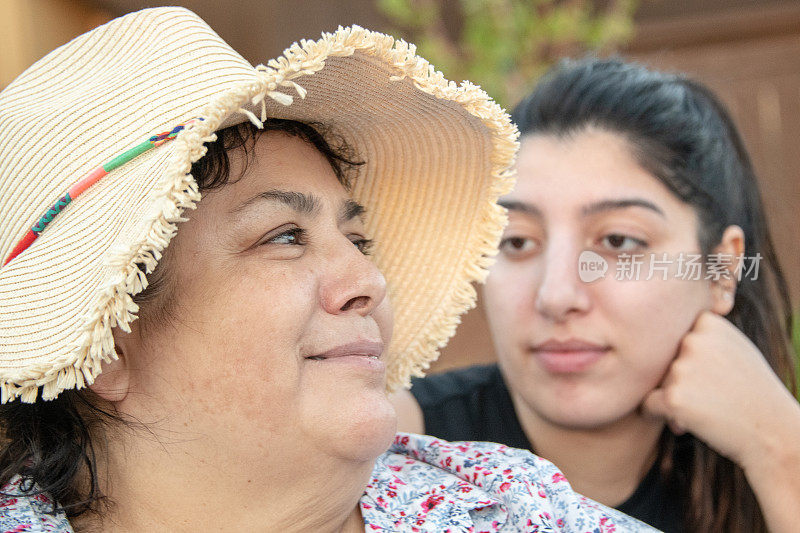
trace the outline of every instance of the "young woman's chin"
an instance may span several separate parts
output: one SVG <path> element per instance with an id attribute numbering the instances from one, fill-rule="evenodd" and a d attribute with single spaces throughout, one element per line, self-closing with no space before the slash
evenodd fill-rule
<path id="1" fill-rule="evenodd" d="M 604 403 L 592 402 L 552 403 L 543 405 L 538 411 L 538 415 L 551 425 L 560 427 L 564 429 L 586 431 L 602 431 L 624 422 L 641 417 L 639 407 L 642 401 L 629 401 L 625 402 Z"/>
<path id="2" fill-rule="evenodd" d="M 640 406 L 650 390 L 656 385 L 663 374 L 663 369 L 654 367 L 638 374 L 615 368 L 616 361 L 610 360 L 603 371 L 589 372 L 573 375 L 555 375 L 542 371 L 535 371 L 529 366 L 504 364 L 506 378 L 523 405 L 516 407 L 527 410 L 535 417 L 553 426 L 565 429 L 586 431 L 607 429 L 617 424 L 640 416 Z"/>

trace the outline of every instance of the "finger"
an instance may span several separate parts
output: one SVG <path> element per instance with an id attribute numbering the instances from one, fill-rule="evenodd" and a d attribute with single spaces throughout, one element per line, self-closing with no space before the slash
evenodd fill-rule
<path id="1" fill-rule="evenodd" d="M 643 402 L 642 407 L 644 413 L 654 418 L 671 419 L 671 413 L 666 403 L 665 394 L 663 389 L 659 388 L 650 392 Z"/>
<path id="2" fill-rule="evenodd" d="M 701 332 L 720 327 L 723 324 L 728 323 L 728 320 L 709 310 L 704 310 L 699 313 L 690 329 L 690 332 Z"/>
<path id="3" fill-rule="evenodd" d="M 679 424 L 673 420 L 668 420 L 668 425 L 672 433 L 677 436 L 681 436 L 687 432 L 685 428 L 684 428 Z"/>
<path id="4" fill-rule="evenodd" d="M 672 412 L 666 401 L 665 391 L 662 389 L 654 389 L 645 399 L 642 405 L 642 409 L 644 414 L 651 417 L 666 420 L 671 432 L 677 436 L 685 434 L 688 431 L 674 419 Z"/>

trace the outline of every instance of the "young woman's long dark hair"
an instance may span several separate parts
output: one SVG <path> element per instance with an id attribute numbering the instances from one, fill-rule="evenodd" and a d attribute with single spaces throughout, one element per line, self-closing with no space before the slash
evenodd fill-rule
<path id="1" fill-rule="evenodd" d="M 103 493 L 102 463 L 105 449 L 104 442 L 120 429 L 149 431 L 146 425 L 121 414 L 113 406 L 88 390 L 67 390 L 51 401 L 37 400 L 33 405 L 16 401 L 0 406 L 0 487 L 4 487 L 14 476 L 20 476 L 20 488 L 32 494 L 46 493 L 55 501 L 53 512 L 65 512 L 69 518 L 102 511 L 102 505 L 110 503 Z M 248 122 L 219 131 L 217 140 L 207 145 L 207 154 L 192 166 L 192 174 L 202 192 L 221 187 L 238 176 L 231 176 L 229 151 L 243 150 L 248 164 L 253 162 L 253 145 L 264 132 L 280 132 L 301 139 L 315 147 L 330 163 L 339 182 L 348 188 L 352 169 L 362 163 L 356 160 L 351 148 L 342 140 L 331 134 L 323 135 L 319 126 L 288 120 L 272 119 L 265 122 L 263 129 L 257 129 Z M 148 277 L 148 288 L 133 298 L 140 307 L 141 328 L 170 320 L 169 306 L 170 284 L 169 275 L 161 263 Z"/>
<path id="2" fill-rule="evenodd" d="M 593 126 L 621 135 L 628 142 L 640 164 L 695 210 L 699 220 L 699 243 L 703 254 L 710 254 L 728 225 L 740 225 L 745 235 L 745 257 L 761 257 L 758 276 L 743 276 L 737 288 L 734 306 L 727 318 L 750 338 L 788 388 L 795 391 L 794 360 L 789 345 L 791 325 L 791 310 L 786 283 L 776 257 L 751 161 L 730 116 L 716 97 L 703 86 L 682 76 L 658 72 L 633 63 L 589 58 L 566 61 L 553 68 L 536 88 L 512 113 L 522 135 L 539 134 L 565 136 Z M 766 532 L 766 526 L 755 497 L 740 468 L 693 437 L 676 438 L 666 429 L 659 444 L 659 460 L 664 479 L 685 495 L 684 529 L 693 532 Z"/>

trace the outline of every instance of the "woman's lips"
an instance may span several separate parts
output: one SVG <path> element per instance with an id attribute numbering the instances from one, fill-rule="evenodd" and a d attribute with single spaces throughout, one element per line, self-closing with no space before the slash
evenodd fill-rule
<path id="1" fill-rule="evenodd" d="M 376 341 L 362 340 L 343 344 L 320 353 L 307 357 L 305 359 L 327 365 L 334 364 L 342 364 L 353 365 L 381 372 L 385 370 L 385 364 L 381 359 L 384 349 L 384 343 Z"/>
<path id="2" fill-rule="evenodd" d="M 574 339 L 564 341 L 550 340 L 532 347 L 531 351 L 537 360 L 550 374 L 569 374 L 583 372 L 604 356 L 611 347 Z"/>

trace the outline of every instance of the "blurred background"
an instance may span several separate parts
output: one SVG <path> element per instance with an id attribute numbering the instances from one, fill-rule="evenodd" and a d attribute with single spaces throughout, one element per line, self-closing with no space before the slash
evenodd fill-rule
<path id="1" fill-rule="evenodd" d="M 788 279 L 795 310 L 800 306 L 800 43 L 800 0 L 235 0 L 174 0 L 170 2 L 136 0 L 0 0 L 0 89 L 47 52 L 87 30 L 124 13 L 158 5 L 182 5 L 196 12 L 253 65 L 278 55 L 289 43 L 302 38 L 314 38 L 341 25 L 357 24 L 407 38 L 451 80 L 471 79 L 509 109 L 530 89 L 539 75 L 558 58 L 596 50 L 601 54 L 618 53 L 658 68 L 687 72 L 716 91 L 731 110 L 754 159 L 782 267 Z M 467 314 L 457 334 L 433 367 L 434 371 L 495 360 L 481 306 Z M 800 317 L 795 328 L 795 345 L 800 347 Z"/>

